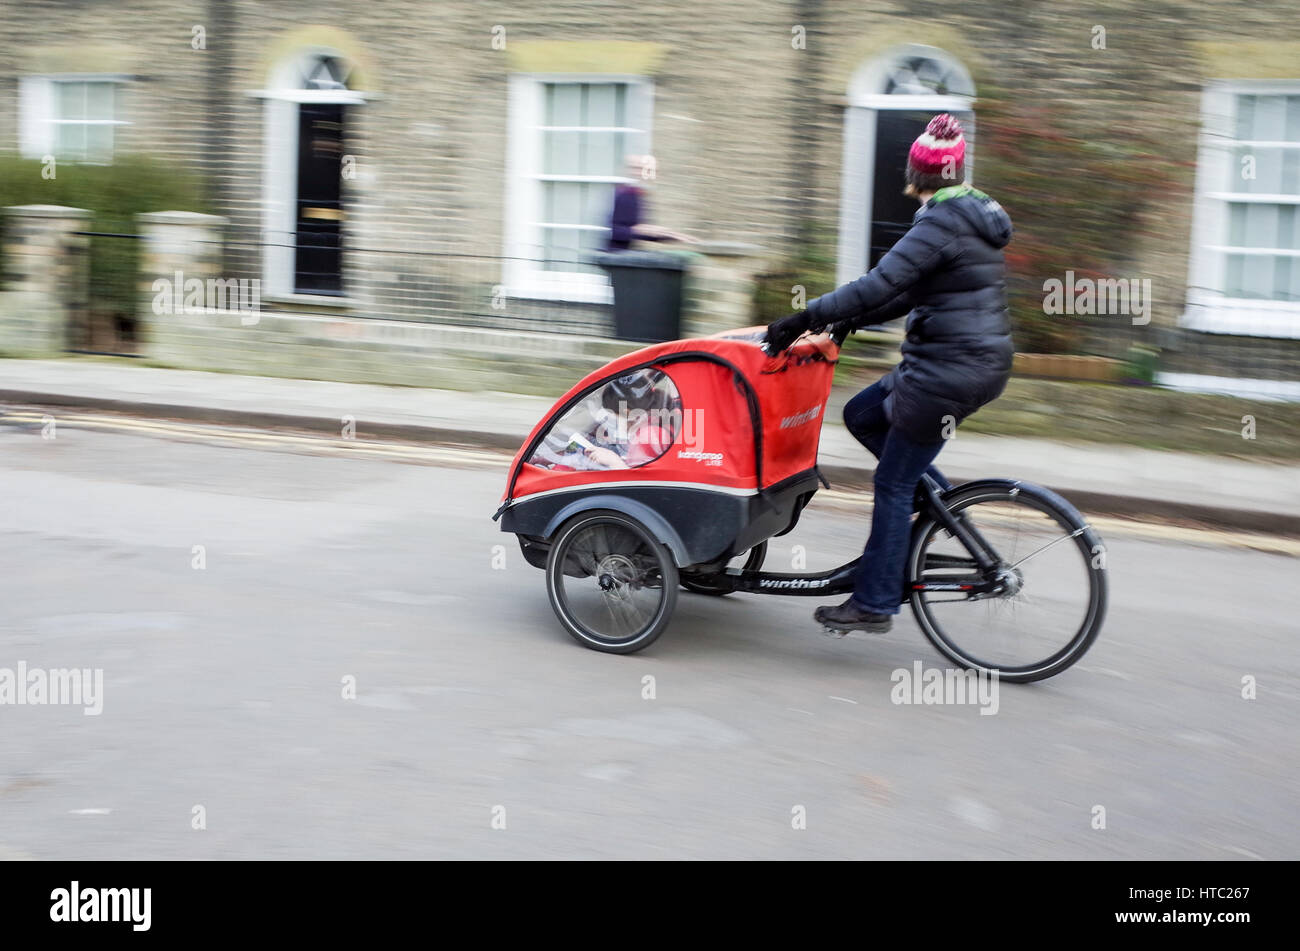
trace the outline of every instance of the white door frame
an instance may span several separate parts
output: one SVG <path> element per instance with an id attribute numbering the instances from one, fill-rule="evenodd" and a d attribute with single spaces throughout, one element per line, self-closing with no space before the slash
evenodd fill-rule
<path id="1" fill-rule="evenodd" d="M 264 297 L 287 297 L 295 294 L 295 274 L 298 152 L 299 146 L 299 105 L 305 103 L 360 105 L 368 101 L 370 94 L 349 89 L 325 90 L 297 88 L 304 60 L 327 56 L 347 60 L 348 56 L 336 50 L 307 46 L 278 63 L 270 78 L 269 88 L 252 91 L 250 95 L 265 100 L 262 206 L 262 284 Z"/>

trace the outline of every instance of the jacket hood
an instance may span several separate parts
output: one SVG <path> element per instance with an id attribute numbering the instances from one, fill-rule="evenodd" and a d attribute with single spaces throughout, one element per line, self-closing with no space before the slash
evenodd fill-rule
<path id="1" fill-rule="evenodd" d="M 1009 243 L 1013 230 L 1009 216 L 998 202 L 986 194 L 968 185 L 961 185 L 939 190 L 927 204 L 927 208 L 941 205 L 968 222 L 976 233 L 993 247 L 1001 249 Z"/>

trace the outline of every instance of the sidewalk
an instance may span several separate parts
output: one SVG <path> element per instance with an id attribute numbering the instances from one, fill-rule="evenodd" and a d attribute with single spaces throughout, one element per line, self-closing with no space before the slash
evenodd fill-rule
<path id="1" fill-rule="evenodd" d="M 233 375 L 84 360 L 5 360 L 0 360 L 0 403 L 114 411 L 128 414 L 257 427 L 281 427 L 340 434 L 345 416 L 354 417 L 358 438 L 394 438 L 514 450 L 554 401 L 548 398 L 496 392 L 469 392 Z M 1013 477 L 1055 488 L 1085 512 L 1193 519 L 1221 527 L 1300 536 L 1300 466 L 1245 461 L 1191 453 L 1175 453 L 1114 446 L 959 433 L 940 455 L 941 468 L 955 481 L 984 477 Z M 870 486 L 873 461 L 839 423 L 837 392 L 824 427 L 820 463 L 835 488 Z"/>

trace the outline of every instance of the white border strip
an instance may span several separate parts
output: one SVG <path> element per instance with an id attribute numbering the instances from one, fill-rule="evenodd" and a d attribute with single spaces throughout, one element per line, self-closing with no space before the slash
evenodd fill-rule
<path id="1" fill-rule="evenodd" d="M 757 490 L 725 487 L 704 483 L 690 482 L 638 480 L 639 481 L 613 481 L 606 483 L 591 483 L 580 486 L 563 487 L 529 494 L 511 500 L 511 508 L 520 502 L 570 492 L 599 490 L 606 487 L 617 489 L 630 487 L 647 488 L 660 488 L 664 487 L 697 489 L 741 497 L 758 495 Z"/>

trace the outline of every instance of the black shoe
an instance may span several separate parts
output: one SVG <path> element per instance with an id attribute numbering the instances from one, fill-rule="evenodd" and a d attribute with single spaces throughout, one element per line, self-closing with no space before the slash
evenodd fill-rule
<path id="1" fill-rule="evenodd" d="M 842 637 L 852 630 L 861 630 L 871 634 L 882 634 L 888 632 L 892 625 L 892 616 L 887 614 L 878 614 L 865 611 L 856 606 L 851 598 L 840 605 L 818 607 L 814 614 L 814 619 L 823 625 L 827 633 Z"/>

